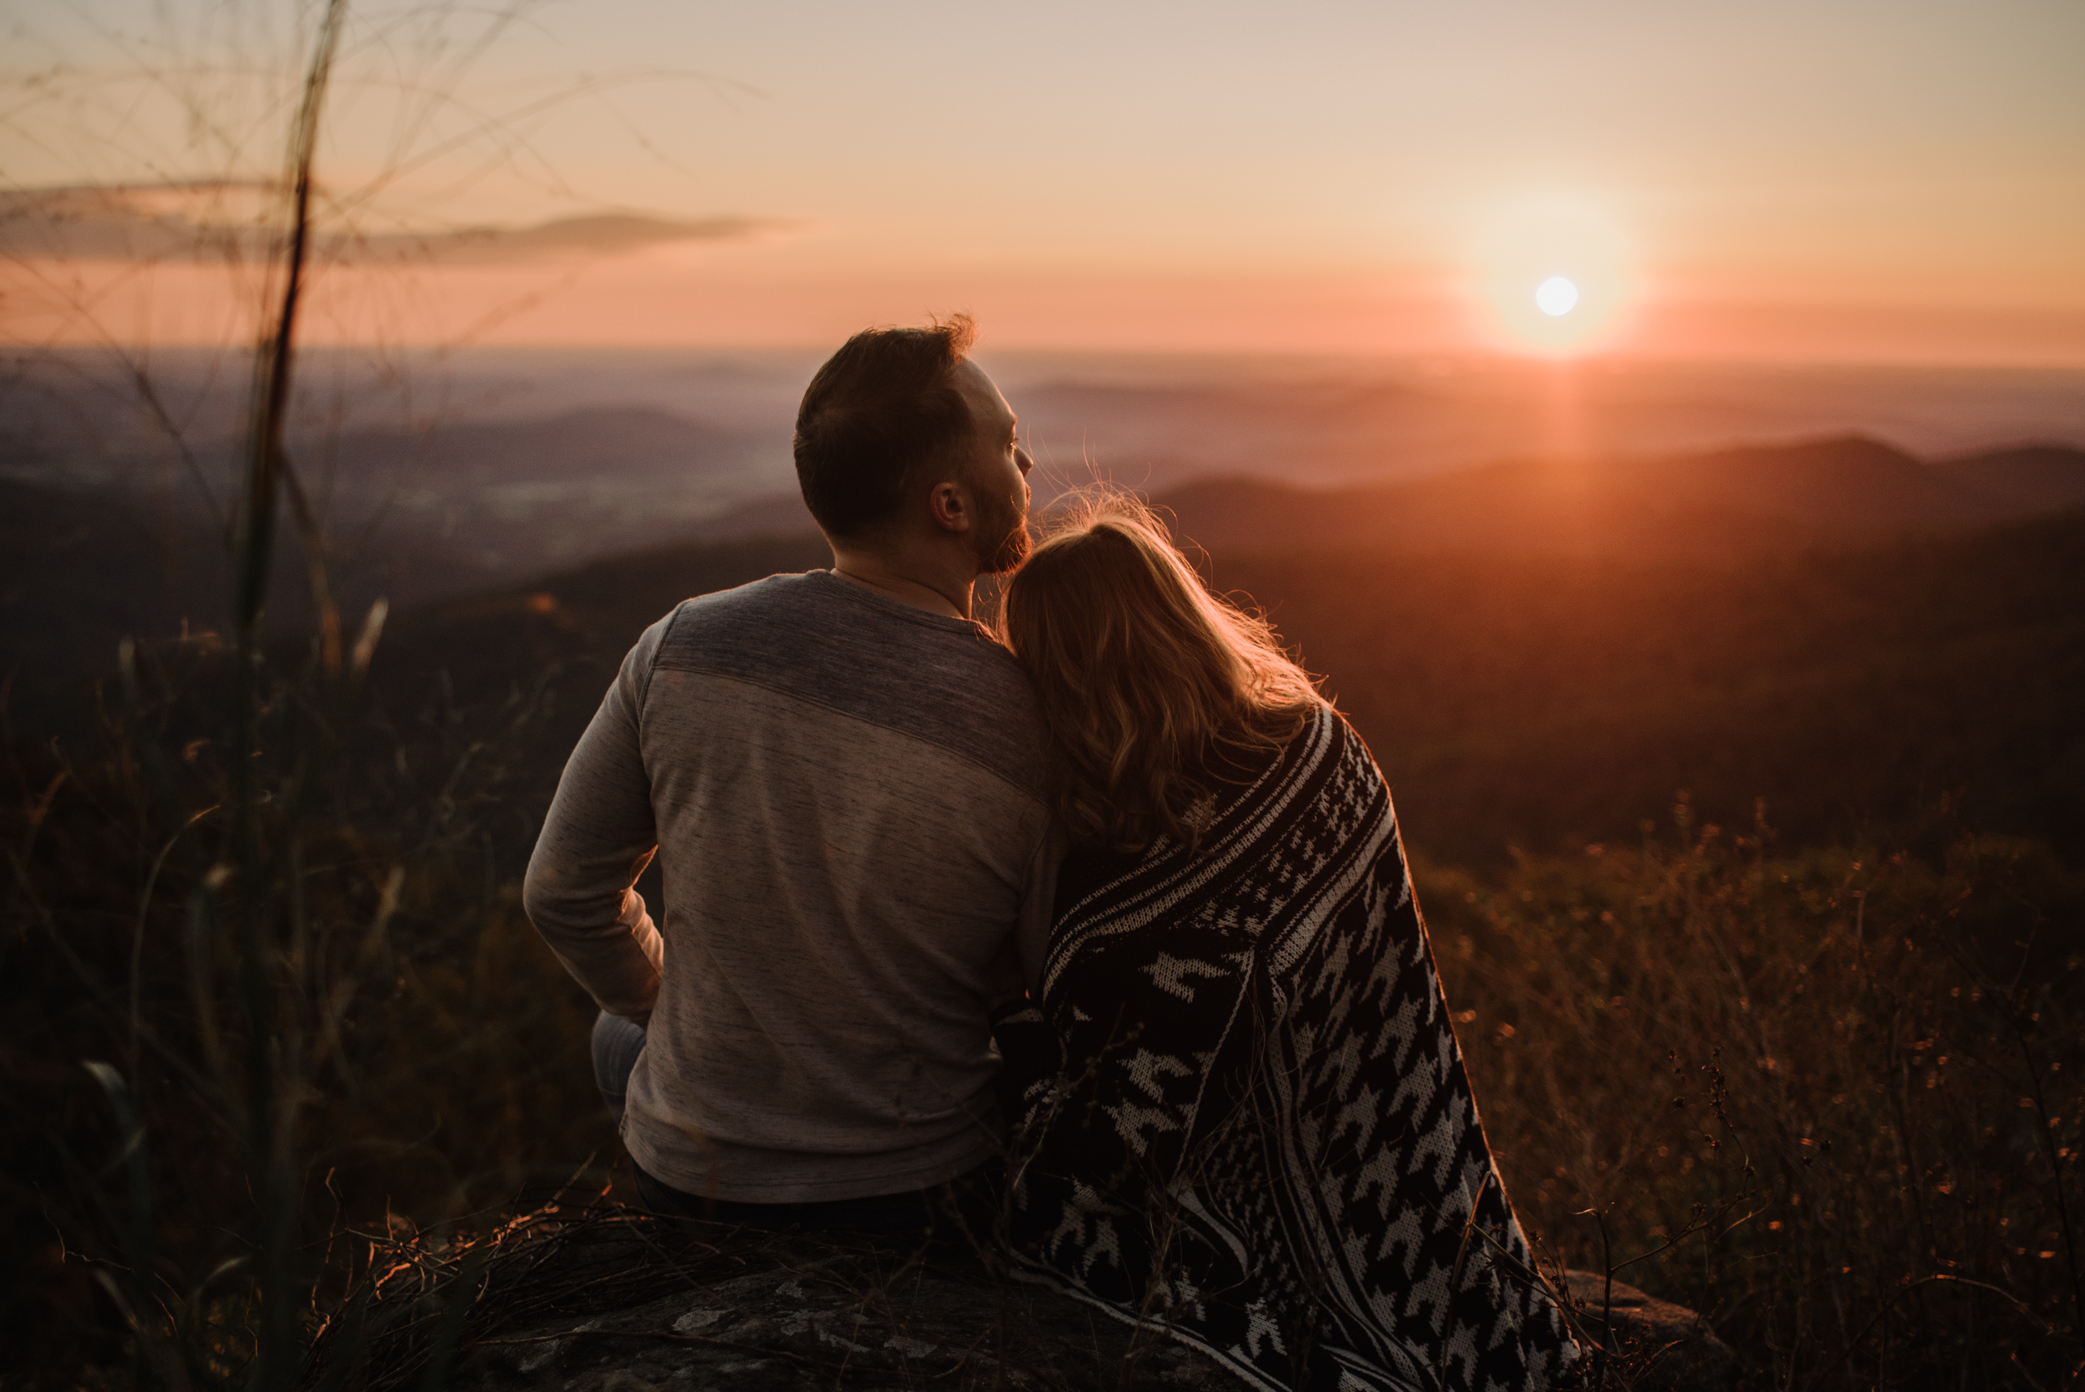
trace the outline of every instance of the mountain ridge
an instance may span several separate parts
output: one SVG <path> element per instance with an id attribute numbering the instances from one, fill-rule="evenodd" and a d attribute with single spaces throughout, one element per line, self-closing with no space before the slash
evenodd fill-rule
<path id="1" fill-rule="evenodd" d="M 1851 435 L 1785 444 L 1616 461 L 1512 461 L 1420 479 L 1319 490 L 1250 475 L 1197 480 L 1159 496 L 1178 538 L 1211 551 L 1296 544 L 1374 545 L 1387 552 L 1476 551 L 1669 554 L 1798 549 L 1875 539 L 1893 533 L 1939 533 L 2057 512 L 2085 501 L 2085 451 L 2057 445 L 2016 447 L 1930 463 L 1868 436 Z"/>
<path id="2" fill-rule="evenodd" d="M 1411 841 L 1424 855 L 1462 865 L 1494 862 L 1514 845 L 1536 852 L 1637 838 L 1642 818 L 1663 819 L 1682 790 L 1697 821 L 1750 828 L 1756 798 L 1791 845 L 1912 843 L 1961 828 L 2044 839 L 2068 854 L 2085 853 L 2085 742 L 2070 707 L 2085 682 L 2085 508 L 1941 537 L 1884 540 L 1835 550 L 1767 555 L 1741 569 L 1700 557 L 1533 554 L 1386 557 L 1365 546 L 1300 545 L 1216 553 L 1206 560 L 1214 585 L 1261 607 L 1365 738 L 1390 779 Z M 546 799 L 562 760 L 636 636 L 683 597 L 825 563 L 816 538 L 773 537 L 666 547 L 604 560 L 494 593 L 416 607 L 396 616 L 372 677 L 406 706 L 435 669 L 451 674 L 458 703 L 494 704 L 522 672 L 557 672 L 555 715 L 542 731 L 530 797 Z"/>

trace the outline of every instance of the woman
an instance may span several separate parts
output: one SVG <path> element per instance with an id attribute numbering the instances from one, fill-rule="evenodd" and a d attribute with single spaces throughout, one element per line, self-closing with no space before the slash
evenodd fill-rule
<path id="1" fill-rule="evenodd" d="M 1016 1121 L 1009 1237 L 1018 1263 L 1123 1317 L 1157 1321 L 1260 1387 L 1547 1389 L 1576 1351 L 1540 1282 L 1489 1155 L 1409 881 L 1386 784 L 1361 741 L 1279 648 L 1267 624 L 1213 598 L 1147 508 L 1113 501 L 1042 543 L 1009 583 L 1004 636 L 1037 685 L 1053 737 L 1058 814 L 1070 839 L 1039 989 L 999 1030 Z"/>

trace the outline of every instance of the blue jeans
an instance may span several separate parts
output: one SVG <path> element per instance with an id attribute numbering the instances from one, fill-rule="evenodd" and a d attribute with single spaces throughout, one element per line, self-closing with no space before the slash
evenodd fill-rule
<path id="1" fill-rule="evenodd" d="M 619 1124 L 624 1114 L 629 1079 L 646 1041 L 645 1029 L 626 1019 L 603 1011 L 598 1016 L 592 1031 L 591 1050 L 597 1086 L 604 1101 Z"/>
<path id="2" fill-rule="evenodd" d="M 991 1231 L 1002 1167 L 993 1161 L 953 1181 L 925 1189 L 868 1197 L 796 1203 L 752 1203 L 711 1198 L 674 1189 L 645 1172 L 633 1158 L 632 1167 L 640 1199 L 655 1213 L 665 1217 L 688 1217 L 771 1231 L 802 1229 L 888 1234 L 919 1238 L 972 1236 L 980 1241 Z M 604 1011 L 597 1017 L 592 1034 L 592 1057 L 599 1094 L 619 1123 L 624 1113 L 630 1076 L 647 1039 L 644 1028 Z"/>

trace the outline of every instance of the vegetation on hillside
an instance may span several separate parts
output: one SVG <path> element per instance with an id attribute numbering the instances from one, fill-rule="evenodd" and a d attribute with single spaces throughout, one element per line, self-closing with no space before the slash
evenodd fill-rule
<path id="1" fill-rule="evenodd" d="M 494 848 L 508 819 L 507 759 L 543 736 L 530 698 L 464 712 L 433 681 L 417 710 L 361 706 L 352 757 L 295 821 L 270 821 L 295 917 L 269 957 L 267 1012 L 242 1003 L 235 947 L 198 933 L 198 902 L 224 889 L 226 772 L 194 705 L 220 681 L 222 653 L 186 651 L 138 660 L 135 693 L 113 692 L 104 758 L 60 766 L 47 751 L 17 744 L 9 764 L 18 794 L 1 826 L 11 869 L 0 1005 L 9 1015 L 1 1146 L 13 1387 L 71 1387 L 95 1364 L 102 1382 L 158 1386 L 175 1359 L 195 1386 L 233 1381 L 253 1354 L 260 1311 L 288 1299 L 309 1331 L 380 1249 L 348 1236 L 491 1224 L 579 1173 L 604 1186 L 617 1153 L 585 1064 L 591 1009 L 528 930 Z M 1936 858 L 1784 846 L 1762 826 L 1735 834 L 1700 824 L 1684 802 L 1641 837 L 1476 872 L 1420 861 L 1420 891 L 1488 1130 L 1521 1216 L 1549 1254 L 1703 1310 L 1767 1387 L 2063 1386 L 2080 1368 L 2078 1153 L 2085 1148 L 2085 879 L 2038 843 L 1962 837 Z M 301 1215 L 288 1288 L 262 1281 L 251 1246 L 256 1198 L 236 1115 L 257 1037 L 297 1063 L 290 1137 Z M 316 666 L 282 673 L 270 696 L 284 735 Z M 298 760 L 271 740 L 261 784 L 286 791 Z"/>
<path id="2" fill-rule="evenodd" d="M 2085 737 L 2071 709 L 2085 682 L 2085 512 L 1952 537 L 1791 556 L 1735 571 L 1721 564 L 1471 554 L 1391 560 L 1361 548 L 1224 551 L 1209 564 L 1215 583 L 1261 602 L 1368 741 L 1391 780 L 1415 849 L 1442 862 L 1497 869 L 1515 846 L 1532 853 L 1636 835 L 1639 821 L 1686 789 L 1705 818 L 1747 822 L 1759 797 L 1790 844 L 1904 847 L 1931 858 L 1964 829 L 2043 839 L 2071 857 L 2085 850 Z M 630 642 L 680 597 L 827 560 L 815 536 L 666 547 L 546 577 L 530 585 L 399 614 L 372 676 L 380 689 L 410 691 L 432 669 L 451 672 L 459 702 L 482 706 L 541 679 L 551 704 L 543 743 L 516 755 L 516 776 L 542 800 Z"/>
<path id="3" fill-rule="evenodd" d="M 2039 844 L 1963 836 L 1934 863 L 1904 855 L 1782 848 L 1763 824 L 1735 834 L 1698 822 L 1683 802 L 1666 828 L 1630 846 L 1585 845 L 1577 854 L 1523 859 L 1493 878 L 1442 869 L 1421 874 L 1421 894 L 1489 1135 L 1523 1221 L 1569 1266 L 1614 1274 L 1702 1311 L 1750 1364 L 1758 1387 L 2064 1387 L 2085 1375 L 2080 1275 L 2080 1151 L 2085 1148 L 2085 881 Z"/>
<path id="4" fill-rule="evenodd" d="M 2085 730 L 2075 717 L 2075 693 L 2085 689 L 2085 511 L 1973 533 L 1761 560 L 1749 565 L 1471 553 L 1390 561 L 1359 548 L 1218 553 L 1212 575 L 1263 603 L 1364 734 L 1392 780 L 1416 847 L 1443 860 L 1495 866 L 1511 844 L 1533 852 L 1633 835 L 1640 817 L 1687 789 L 1706 818 L 1747 823 L 1757 797 L 1793 844 L 1914 847 L 1930 858 L 1964 828 L 2048 840 L 2069 857 L 2085 851 Z"/>

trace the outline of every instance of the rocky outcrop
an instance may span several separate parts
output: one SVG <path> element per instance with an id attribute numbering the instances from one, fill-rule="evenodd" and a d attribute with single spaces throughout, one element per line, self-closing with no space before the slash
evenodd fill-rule
<path id="1" fill-rule="evenodd" d="M 1153 1392 L 1244 1387 L 1229 1371 L 1153 1326 L 1135 1327 L 1047 1289 L 1007 1278 L 974 1251 L 830 1235 L 773 1235 L 661 1221 L 617 1210 L 517 1226 L 473 1249 L 405 1251 L 323 1337 L 308 1386 L 319 1387 L 344 1370 L 346 1387 L 373 1391 L 426 1385 L 430 1374 L 461 1392 L 641 1392 L 701 1388 L 756 1392 L 825 1388 L 1007 1389 L 1011 1392 Z M 1569 1290 L 1588 1334 L 1610 1351 L 1604 1385 L 1620 1392 L 1731 1392 L 1738 1362 L 1693 1313 L 1621 1284 L 1574 1271 Z"/>
<path id="2" fill-rule="evenodd" d="M 1586 1335 L 1604 1351 L 1612 1373 L 1609 1384 L 1631 1392 L 1734 1392 L 1741 1370 L 1736 1354 L 1695 1311 L 1650 1296 L 1636 1288 L 1591 1272 L 1566 1271 L 1566 1293 Z"/>
<path id="3" fill-rule="evenodd" d="M 1170 1389 L 1238 1386 L 1219 1366 L 1152 1329 L 1138 1330 L 1041 1288 L 993 1280 L 983 1266 L 950 1258 L 920 1262 L 894 1250 L 800 1253 L 776 1265 L 694 1290 L 677 1290 L 628 1309 L 476 1343 L 459 1370 L 458 1386 L 492 1392 L 508 1389 L 721 1388 L 758 1392 L 837 1387 L 1064 1389 Z"/>

